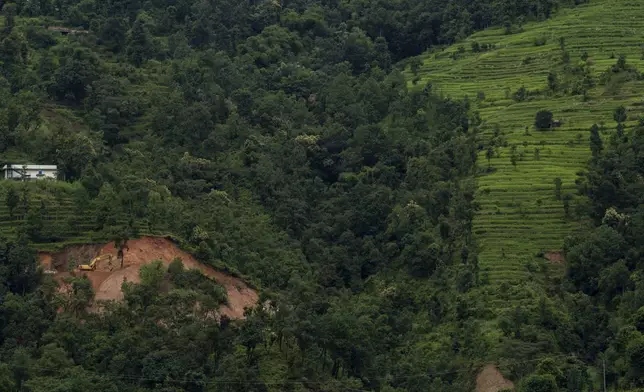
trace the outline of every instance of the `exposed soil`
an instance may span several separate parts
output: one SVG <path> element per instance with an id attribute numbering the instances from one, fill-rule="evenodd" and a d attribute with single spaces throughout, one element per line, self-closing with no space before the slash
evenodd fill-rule
<path id="1" fill-rule="evenodd" d="M 46 271 L 48 270 L 52 270 L 52 257 L 50 253 L 46 252 L 38 252 L 38 258 L 40 263 Z"/>
<path id="2" fill-rule="evenodd" d="M 544 257 L 549 261 L 556 264 L 564 264 L 565 260 L 565 259 L 561 251 L 549 251 L 545 253 L 544 252 Z"/>
<path id="3" fill-rule="evenodd" d="M 257 292 L 240 279 L 200 263 L 190 254 L 181 250 L 171 241 L 165 238 L 153 237 L 143 237 L 138 239 L 129 240 L 123 254 L 123 268 L 120 267 L 120 260 L 118 256 L 118 251 L 113 242 L 102 244 L 70 246 L 59 252 L 51 254 L 46 252 L 39 252 L 40 263 L 47 269 L 54 269 L 58 272 L 55 277 L 61 279 L 65 276 L 69 276 L 68 267 L 68 259 L 75 258 L 77 264 L 85 264 L 98 255 L 109 254 L 113 256 L 111 261 L 105 260 L 98 263 L 95 271 L 82 272 L 91 280 L 95 291 L 95 300 L 123 300 L 123 294 L 121 288 L 123 281 L 134 282 L 140 282 L 139 271 L 141 266 L 160 259 L 166 267 L 176 258 L 180 258 L 186 269 L 198 269 L 205 275 L 213 279 L 227 290 L 228 304 L 220 308 L 220 313 L 232 319 L 244 319 L 244 308 L 256 305 L 258 301 L 258 296 Z"/>
<path id="4" fill-rule="evenodd" d="M 69 270 L 69 263 L 73 264 L 71 269 L 80 264 L 87 264 L 92 259 L 100 254 L 103 244 L 85 244 L 81 245 L 75 245 L 66 247 L 64 250 L 55 253 L 43 252 L 38 252 L 39 259 L 42 265 L 47 259 L 49 262 L 49 269 L 55 270 L 61 272 L 65 272 Z"/>
<path id="5" fill-rule="evenodd" d="M 496 366 L 489 364 L 484 367 L 479 373 L 476 379 L 476 392 L 496 392 L 507 389 L 514 389 L 514 384 L 509 380 L 505 379 Z"/>

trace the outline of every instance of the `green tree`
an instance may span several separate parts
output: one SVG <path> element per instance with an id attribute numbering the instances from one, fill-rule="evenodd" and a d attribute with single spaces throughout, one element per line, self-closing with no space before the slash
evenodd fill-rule
<path id="1" fill-rule="evenodd" d="M 619 295 L 623 295 L 632 283 L 630 279 L 630 272 L 624 260 L 620 260 L 604 269 L 602 272 L 599 280 L 598 287 L 602 294 L 604 303 L 609 307 L 612 299 Z"/>
<path id="2" fill-rule="evenodd" d="M 553 92 L 555 92 L 558 88 L 559 84 L 557 74 L 551 71 L 548 75 L 547 79 L 548 83 L 548 89 Z"/>
<path id="3" fill-rule="evenodd" d="M 603 149 L 603 142 L 601 137 L 599 133 L 599 127 L 594 123 L 590 130 L 590 147 L 593 157 L 596 158 L 600 155 Z"/>
<path id="4" fill-rule="evenodd" d="M 636 328 L 640 333 L 644 333 L 644 305 L 637 310 L 633 316 L 633 323 Z"/>
<path id="5" fill-rule="evenodd" d="M 520 390 L 523 392 L 556 392 L 559 390 L 554 376 L 549 374 L 544 374 L 540 375 L 531 375 L 521 382 L 521 386 Z"/>
<path id="6" fill-rule="evenodd" d="M 413 57 L 410 61 L 410 68 L 413 74 L 416 75 L 422 65 L 422 61 L 417 57 Z"/>
<path id="7" fill-rule="evenodd" d="M 15 3 L 10 3 L 6 4 L 2 2 L 3 7 L 0 7 L 0 11 L 2 11 L 4 15 L 4 19 L 5 19 L 3 31 L 4 35 L 8 35 L 12 32 L 15 25 L 15 17 L 17 13 L 17 8 Z"/>
<path id="8" fill-rule="evenodd" d="M 626 70 L 627 68 L 626 56 L 624 54 L 620 54 L 618 58 L 618 60 L 615 67 L 616 67 L 616 70 Z"/>
<path id="9" fill-rule="evenodd" d="M 488 162 L 488 169 L 490 169 L 491 165 L 491 160 L 494 155 L 494 147 L 490 145 L 486 150 L 486 158 Z"/>
<path id="10" fill-rule="evenodd" d="M 627 354 L 631 372 L 630 373 L 630 378 L 635 381 L 635 385 L 642 385 L 641 383 L 644 376 L 644 335 L 640 334 L 637 338 L 629 342 L 627 348 Z"/>
<path id="11" fill-rule="evenodd" d="M 18 194 L 18 193 L 13 186 L 9 186 L 7 190 L 5 202 L 8 210 L 10 219 L 14 220 L 14 216 L 15 210 L 19 203 L 20 198 Z"/>
<path id="12" fill-rule="evenodd" d="M 523 86 L 522 86 L 514 93 L 513 98 L 515 101 L 520 102 L 524 101 L 527 97 L 528 91 L 527 93 L 527 89 Z"/>
<path id="13" fill-rule="evenodd" d="M 182 59 L 188 56 L 191 50 L 189 44 L 188 40 L 183 31 L 179 31 L 168 38 L 168 49 L 171 56 L 176 59 Z"/>
<path id="14" fill-rule="evenodd" d="M 562 54 L 562 63 L 566 65 L 568 65 L 570 62 L 570 55 L 568 51 L 563 51 Z"/>
<path id="15" fill-rule="evenodd" d="M 145 13 L 141 12 L 137 17 L 128 35 L 127 42 L 127 54 L 131 61 L 138 67 L 139 67 L 147 60 L 153 56 L 154 52 L 154 46 L 152 40 L 152 36 L 147 25 L 149 17 Z"/>
<path id="16" fill-rule="evenodd" d="M 558 177 L 554 179 L 555 191 L 555 198 L 558 200 L 562 199 L 561 198 L 562 182 L 561 178 Z"/>
<path id="17" fill-rule="evenodd" d="M 511 163 L 516 170 L 517 162 L 519 158 L 517 151 L 517 146 L 512 144 L 510 157 Z"/>
<path id="18" fill-rule="evenodd" d="M 542 110 L 538 112 L 537 113 L 535 117 L 535 127 L 540 130 L 549 129 L 552 127 L 553 120 L 553 116 L 552 112 L 546 110 Z"/>
<path id="19" fill-rule="evenodd" d="M 566 252 L 567 276 L 572 283 L 581 291 L 589 295 L 594 295 L 598 293 L 599 277 L 605 267 L 623 258 L 625 246 L 624 238 L 613 228 L 606 226 L 602 226 L 580 238 L 575 237 L 567 239 L 564 245 Z"/>
<path id="20" fill-rule="evenodd" d="M 4 253 L 0 257 L 0 263 L 5 266 L 0 273 L 2 273 L 2 281 L 9 291 L 22 295 L 32 291 L 36 288 L 40 280 L 40 276 L 37 267 L 36 253 L 29 245 L 28 239 L 24 233 L 19 233 L 16 242 L 4 244 L 0 244 Z"/>
<path id="21" fill-rule="evenodd" d="M 11 391 L 15 390 L 15 384 L 13 374 L 10 366 L 5 363 L 0 363 L 0 390 Z"/>
<path id="22" fill-rule="evenodd" d="M 381 37 L 377 37 L 374 43 L 374 58 L 379 67 L 386 72 L 390 72 L 392 62 L 390 53 L 387 41 L 384 37 L 380 36 Z"/>
<path id="23" fill-rule="evenodd" d="M 25 231 L 31 241 L 36 242 L 43 242 L 47 240 L 46 229 L 46 224 L 50 217 L 44 200 L 41 200 L 39 209 L 31 209 L 27 215 L 25 223 Z"/>
<path id="24" fill-rule="evenodd" d="M 121 52 L 125 47 L 127 39 L 127 30 L 126 23 L 122 18 L 116 17 L 109 18 L 102 24 L 100 34 L 100 42 L 104 45 L 111 51 L 115 53 Z"/>
<path id="25" fill-rule="evenodd" d="M 15 90 L 22 86 L 27 69 L 28 61 L 28 43 L 25 37 L 15 28 L 11 33 L 0 39 L 0 73 L 10 82 L 13 89 Z"/>
<path id="26" fill-rule="evenodd" d="M 28 379 L 30 375 L 31 370 L 30 369 L 32 361 L 27 350 L 23 347 L 19 347 L 14 351 L 10 361 L 9 365 L 13 374 L 14 380 L 14 384 L 18 387 L 18 391 L 23 390 L 23 385 Z"/>
<path id="27" fill-rule="evenodd" d="M 88 89 L 92 82 L 99 78 L 99 71 L 100 61 L 96 55 L 89 49 L 80 47 L 64 46 L 59 60 L 60 65 L 54 76 L 55 81 L 54 88 L 56 96 L 60 99 L 80 103 L 86 97 Z"/>
<path id="28" fill-rule="evenodd" d="M 570 212 L 570 203 L 573 199 L 573 195 L 571 193 L 567 193 L 563 195 L 562 200 L 563 207 L 565 216 L 569 218 Z"/>
<path id="29" fill-rule="evenodd" d="M 49 146 L 51 156 L 58 166 L 67 180 L 75 180 L 80 178 L 86 166 L 92 162 L 98 155 L 95 148 L 94 143 L 88 136 L 75 132 L 68 128 L 64 127 L 57 127 L 51 133 Z"/>
<path id="30" fill-rule="evenodd" d="M 66 311 L 78 316 L 85 313 L 92 302 L 94 298 L 94 292 L 91 281 L 85 276 L 77 277 L 71 276 L 64 278 L 63 281 L 67 287 L 64 293 L 63 300 L 63 307 Z"/>

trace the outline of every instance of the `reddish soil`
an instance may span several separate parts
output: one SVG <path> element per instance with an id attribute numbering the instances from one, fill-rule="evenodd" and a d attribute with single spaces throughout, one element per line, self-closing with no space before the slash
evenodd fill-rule
<path id="1" fill-rule="evenodd" d="M 549 251 L 544 254 L 545 258 L 549 261 L 556 264 L 564 264 L 565 260 L 565 259 L 561 251 Z"/>
<path id="2" fill-rule="evenodd" d="M 129 240 L 124 250 L 123 269 L 120 268 L 120 261 L 117 256 L 118 251 L 113 242 L 107 244 L 71 246 L 60 252 L 52 254 L 44 252 L 39 252 L 40 261 L 46 268 L 53 263 L 52 267 L 58 271 L 55 277 L 60 278 L 70 275 L 67 271 L 67 260 L 71 257 L 75 257 L 77 264 L 89 263 L 92 258 L 104 254 L 109 254 L 113 255 L 111 267 L 109 261 L 103 261 L 98 263 L 95 271 L 82 272 L 91 280 L 95 291 L 95 300 L 123 300 L 123 294 L 121 288 L 123 281 L 134 282 L 140 282 L 139 271 L 141 266 L 160 259 L 166 267 L 176 258 L 180 258 L 187 269 L 198 269 L 205 275 L 213 279 L 227 290 L 228 304 L 220 308 L 220 313 L 232 319 L 244 319 L 244 308 L 256 305 L 258 301 L 258 293 L 240 279 L 200 263 L 190 254 L 181 250 L 171 241 L 165 238 L 153 237 L 145 237 L 137 239 Z"/>
<path id="3" fill-rule="evenodd" d="M 52 270 L 52 257 L 50 253 L 44 252 L 38 252 L 38 258 L 40 263 L 46 271 L 47 270 Z"/>
<path id="4" fill-rule="evenodd" d="M 496 366 L 490 364 L 485 366 L 479 373 L 476 379 L 476 392 L 496 392 L 507 389 L 514 390 L 514 384 L 509 380 L 505 379 Z"/>

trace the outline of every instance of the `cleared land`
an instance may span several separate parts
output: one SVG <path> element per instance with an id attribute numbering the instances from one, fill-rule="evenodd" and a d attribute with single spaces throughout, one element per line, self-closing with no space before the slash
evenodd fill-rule
<path id="1" fill-rule="evenodd" d="M 480 262 L 492 284 L 513 283 L 540 276 L 530 272 L 530 264 L 546 263 L 549 270 L 561 270 L 562 266 L 536 257 L 542 252 L 561 249 L 564 237 L 579 227 L 581 223 L 565 216 L 562 201 L 555 199 L 554 181 L 558 176 L 563 182 L 563 193 L 574 192 L 576 173 L 584 169 L 590 156 L 588 139 L 590 127 L 595 123 L 604 125 L 602 133 L 605 142 L 614 130 L 613 111 L 622 104 L 628 108 L 627 127 L 633 125 L 642 114 L 644 82 L 635 80 L 619 83 L 599 84 L 600 75 L 616 63 L 619 55 L 627 55 L 627 64 L 644 71 L 644 2 L 629 0 L 594 0 L 589 4 L 560 11 L 548 21 L 524 24 L 521 32 L 508 34 L 500 27 L 475 34 L 466 40 L 442 51 L 425 55 L 416 75 L 408 68 L 405 72 L 411 84 L 420 88 L 431 82 L 434 90 L 455 98 L 468 97 L 475 110 L 479 111 L 485 126 L 484 142 L 490 140 L 496 127 L 507 144 L 497 149 L 489 164 L 493 171 L 487 173 L 488 163 L 484 148 L 479 154 L 478 202 L 482 206 L 475 219 L 474 229 L 480 248 Z M 548 94 L 548 75 L 551 70 L 563 75 L 563 50 L 569 53 L 571 66 L 589 64 L 597 85 L 588 91 L 587 98 L 558 92 Z M 552 111 L 555 119 L 563 121 L 562 127 L 547 131 L 537 131 L 534 126 L 535 112 L 546 109 Z M 520 102 L 513 100 L 512 95 L 521 87 L 536 94 Z M 473 42 L 495 46 L 493 50 L 475 53 L 472 49 Z M 514 167 L 510 158 L 513 144 L 519 158 Z M 572 201 L 571 212 L 577 202 Z"/>
<path id="2" fill-rule="evenodd" d="M 176 258 L 181 259 L 186 269 L 198 269 L 206 276 L 214 280 L 225 288 L 227 293 L 227 304 L 220 308 L 220 313 L 232 319 L 244 319 L 244 308 L 255 306 L 258 301 L 258 293 L 241 279 L 198 262 L 192 255 L 180 249 L 168 239 L 159 237 L 143 237 L 137 239 L 129 240 L 123 256 L 123 268 L 120 268 L 120 262 L 118 258 L 118 251 L 112 242 L 105 244 L 90 244 L 65 247 L 62 251 L 53 253 L 47 252 L 39 252 L 40 262 L 46 270 L 56 271 L 54 276 L 59 280 L 70 274 L 68 264 L 72 259 L 78 264 L 88 263 L 94 257 L 107 254 L 113 256 L 113 263 L 103 262 L 98 263 L 96 271 L 76 272 L 72 273 L 88 276 L 96 293 L 95 300 L 123 300 L 123 294 L 121 290 L 122 283 L 126 281 L 136 283 L 140 282 L 139 270 L 141 266 L 156 260 L 161 260 L 166 267 Z"/>

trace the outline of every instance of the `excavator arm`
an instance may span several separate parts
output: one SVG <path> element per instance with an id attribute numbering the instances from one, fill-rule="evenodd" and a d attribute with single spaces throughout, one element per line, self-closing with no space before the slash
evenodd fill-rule
<path id="1" fill-rule="evenodd" d="M 79 270 L 84 271 L 93 271 L 96 269 L 97 265 L 98 262 L 103 260 L 109 258 L 111 259 L 112 255 L 110 254 L 104 254 L 96 257 L 91 260 L 89 264 L 83 264 L 78 266 Z"/>

